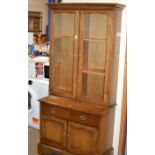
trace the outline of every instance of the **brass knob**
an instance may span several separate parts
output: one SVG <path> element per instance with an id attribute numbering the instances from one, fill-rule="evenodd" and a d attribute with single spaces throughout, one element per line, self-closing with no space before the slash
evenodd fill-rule
<path id="1" fill-rule="evenodd" d="M 87 120 L 87 117 L 85 115 L 81 115 L 80 118 L 80 120 L 85 121 L 83 120 Z"/>

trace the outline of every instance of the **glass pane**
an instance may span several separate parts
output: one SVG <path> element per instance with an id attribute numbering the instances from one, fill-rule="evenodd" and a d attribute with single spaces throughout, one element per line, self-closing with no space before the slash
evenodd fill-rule
<path id="1" fill-rule="evenodd" d="M 54 85 L 55 89 L 60 90 L 67 91 L 71 92 L 72 91 L 73 75 L 73 50 L 74 40 L 71 38 L 57 38 L 59 39 L 55 39 L 54 52 Z"/>
<path id="2" fill-rule="evenodd" d="M 84 41 L 83 50 L 83 69 L 86 70 L 90 70 L 95 71 L 104 72 L 105 66 L 105 59 L 106 45 L 106 41 L 104 40 L 100 41 Z"/>
<path id="3" fill-rule="evenodd" d="M 94 74 L 91 74 L 83 73 L 82 78 L 82 96 L 85 97 L 99 99 L 103 100 L 103 94 L 104 78 L 103 76 L 99 76 Z"/>
<path id="4" fill-rule="evenodd" d="M 107 20 L 107 15 L 103 14 L 96 13 L 93 13 L 89 14 L 84 14 L 84 38 L 100 38 L 104 39 L 106 38 Z"/>
<path id="5" fill-rule="evenodd" d="M 74 17 L 75 18 L 73 13 L 57 13 L 55 14 L 54 15 L 54 35 L 55 37 L 68 36 L 72 36 L 73 38 L 74 34 L 74 19 L 75 21 Z"/>

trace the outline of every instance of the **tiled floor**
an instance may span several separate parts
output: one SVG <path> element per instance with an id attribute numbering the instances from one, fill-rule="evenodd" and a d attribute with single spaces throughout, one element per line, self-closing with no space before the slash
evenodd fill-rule
<path id="1" fill-rule="evenodd" d="M 32 128 L 28 128 L 28 155 L 38 155 L 37 150 L 37 146 L 39 142 L 39 130 L 34 129 Z"/>

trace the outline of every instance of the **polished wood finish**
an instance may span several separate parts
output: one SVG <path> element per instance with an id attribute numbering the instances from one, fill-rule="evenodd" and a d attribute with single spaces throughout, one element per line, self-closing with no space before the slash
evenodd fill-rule
<path id="1" fill-rule="evenodd" d="M 41 111 L 42 114 L 48 116 L 52 116 L 61 118 L 66 119 L 68 119 L 70 116 L 70 111 L 66 109 L 61 108 L 56 106 L 52 106 L 48 104 L 42 104 Z"/>
<path id="2" fill-rule="evenodd" d="M 62 155 L 75 155 L 77 154 L 73 154 L 71 153 L 58 148 L 54 147 L 44 144 L 40 144 L 42 143 L 38 144 L 38 151 L 39 155 L 42 155 L 44 153 L 58 153 Z"/>
<path id="3" fill-rule="evenodd" d="M 42 125 L 41 134 L 41 143 L 42 143 L 53 146 L 60 148 L 65 148 L 66 146 L 66 139 L 67 125 L 67 121 L 65 121 L 65 120 L 54 117 L 49 117 L 42 115 L 41 120 Z"/>
<path id="4" fill-rule="evenodd" d="M 71 9 L 78 10 L 109 10 L 118 9 L 122 9 L 126 6 L 125 5 L 116 3 L 98 3 L 100 4 L 96 3 L 66 3 L 54 4 L 48 3 L 47 5 L 53 9 L 56 10 L 73 10 Z"/>
<path id="5" fill-rule="evenodd" d="M 113 30 L 114 28 L 113 33 L 114 33 L 109 44 L 110 45 L 108 45 L 111 50 L 111 53 L 108 59 L 109 59 L 109 64 L 110 68 L 109 73 L 109 82 L 107 82 L 107 94 L 106 92 L 107 96 L 106 95 L 107 99 L 107 103 L 110 104 L 115 104 L 116 102 L 117 89 L 118 71 L 119 59 L 120 43 L 120 36 L 118 35 L 121 31 L 121 24 L 122 12 L 121 10 L 117 10 L 113 13 L 115 14 L 114 18 L 115 24 L 113 26 Z M 114 36 L 115 34 L 115 38 Z"/>
<path id="6" fill-rule="evenodd" d="M 78 24 L 79 12 L 74 10 L 70 11 L 52 11 L 52 24 L 53 22 L 51 29 L 53 35 L 51 37 L 51 43 L 52 47 L 50 63 L 51 63 L 53 67 L 52 72 L 50 72 L 50 77 L 51 75 L 52 79 L 50 83 L 51 87 L 50 88 L 50 92 L 51 94 L 69 98 L 71 98 L 71 99 L 76 97 L 76 82 L 77 74 L 76 70 L 77 66 L 77 39 L 73 38 L 78 35 Z"/>
<path id="7" fill-rule="evenodd" d="M 92 126 L 97 127 L 99 127 L 99 118 L 101 117 L 93 115 L 92 115 L 85 113 L 73 111 L 71 111 L 70 116 L 70 120 L 76 122 L 80 123 L 81 124 Z"/>
<path id="8" fill-rule="evenodd" d="M 43 144 L 39 143 L 41 144 L 38 144 L 38 153 L 41 155 L 44 153 L 58 153 L 62 155 L 76 155 L 69 152 L 67 152 L 63 150 L 56 148 Z M 114 155 L 114 150 L 115 149 L 111 148 L 107 150 L 103 155 Z"/>
<path id="9" fill-rule="evenodd" d="M 119 52 L 119 40 L 117 33 L 121 29 L 119 24 L 120 20 L 121 12 L 123 5 L 113 4 L 96 4 L 82 3 L 73 4 L 69 3 L 65 4 L 47 4 L 51 8 L 51 39 L 50 43 L 51 47 L 50 56 L 50 86 L 49 84 L 50 96 L 40 99 L 41 107 L 41 142 L 38 148 L 39 153 L 53 152 L 57 152 L 63 155 L 113 155 L 112 146 L 113 139 L 114 117 L 115 107 L 116 103 L 117 79 Z"/>
<path id="10" fill-rule="evenodd" d="M 96 147 L 97 141 L 98 132 L 96 128 L 89 127 L 84 125 L 82 125 L 75 123 L 69 122 L 68 129 L 68 151 L 81 155 L 94 155 L 96 151 Z"/>
<path id="11" fill-rule="evenodd" d="M 116 105 L 104 105 L 106 106 L 99 105 L 95 105 L 90 103 L 80 102 L 74 102 L 74 101 L 62 98 L 51 95 L 50 96 L 43 98 L 39 100 L 40 102 L 55 106 L 70 110 L 78 111 L 79 112 L 83 112 L 89 114 L 91 114 L 99 116 L 104 114 L 105 110 L 106 110 L 115 106 Z"/>
<path id="12" fill-rule="evenodd" d="M 90 114 L 82 112 L 82 108 L 77 110 L 76 107 L 72 107 L 72 109 L 68 109 L 65 104 L 61 108 L 55 104 L 56 102 L 44 102 L 50 97 L 48 97 L 41 100 L 41 138 L 41 143 L 44 144 L 54 147 L 59 148 L 63 149 L 62 150 L 81 155 L 92 155 L 96 154 L 101 155 L 106 151 L 112 146 L 113 129 L 114 113 L 114 107 L 109 108 L 109 107 L 104 108 L 104 110 L 98 115 L 94 114 Z M 79 145 L 80 141 L 83 141 L 80 143 L 84 145 Z M 73 103 L 74 105 L 78 105 L 77 103 Z M 62 118 L 63 114 L 64 116 L 62 120 Z M 86 104 L 81 104 L 84 105 Z"/>
<path id="13" fill-rule="evenodd" d="M 110 11 L 98 11 L 94 10 L 96 11 L 81 11 L 81 17 L 80 28 L 81 26 L 80 35 L 80 44 L 79 75 L 80 75 L 78 81 L 78 97 L 82 101 L 103 104 L 108 104 L 107 100 L 108 94 L 109 84 L 108 86 L 109 80 L 109 69 L 110 65 L 109 60 L 112 52 L 112 48 L 111 48 L 113 44 L 112 37 L 114 32 L 113 31 L 113 13 Z M 87 37 L 87 44 L 84 42 L 86 42 L 85 37 Z"/>

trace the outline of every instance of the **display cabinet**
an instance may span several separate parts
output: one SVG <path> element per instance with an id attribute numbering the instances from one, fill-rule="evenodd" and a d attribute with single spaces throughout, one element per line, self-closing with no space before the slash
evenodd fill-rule
<path id="1" fill-rule="evenodd" d="M 41 105 L 41 130 L 40 143 L 38 146 L 38 150 L 39 154 L 50 152 L 56 152 L 62 155 L 99 155 L 112 154 L 113 127 L 114 121 L 114 114 L 116 103 L 117 81 L 119 54 L 119 40 L 121 13 L 124 5 L 105 3 L 98 4 L 82 3 L 62 3 L 60 4 L 47 4 L 51 8 L 51 39 L 50 43 L 51 47 L 50 56 L 50 71 L 49 96 L 42 99 L 40 99 Z"/>

